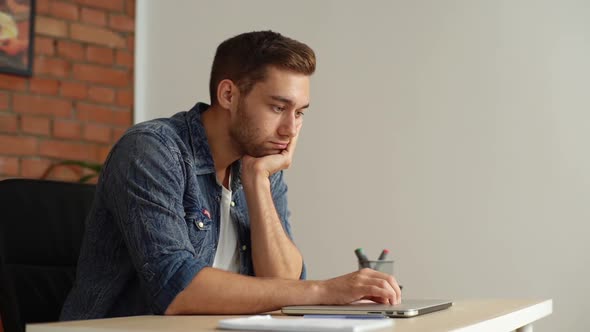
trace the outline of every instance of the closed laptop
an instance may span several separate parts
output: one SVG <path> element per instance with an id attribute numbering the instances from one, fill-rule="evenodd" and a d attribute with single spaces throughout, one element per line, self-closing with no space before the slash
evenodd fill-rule
<path id="1" fill-rule="evenodd" d="M 298 306 L 287 306 L 282 308 L 282 313 L 289 315 L 377 315 L 381 315 L 389 317 L 412 317 L 448 308 L 452 306 L 452 301 L 448 300 L 432 300 L 428 299 L 420 300 L 404 299 L 401 304 L 395 305 L 391 305 L 371 303 L 356 303 L 344 305 L 320 305 Z"/>

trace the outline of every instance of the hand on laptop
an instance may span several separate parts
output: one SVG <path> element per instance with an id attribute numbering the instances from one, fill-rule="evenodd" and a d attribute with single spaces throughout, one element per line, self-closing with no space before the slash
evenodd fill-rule
<path id="1" fill-rule="evenodd" d="M 397 282 L 393 276 L 367 268 L 321 282 L 321 286 L 323 291 L 322 299 L 324 299 L 324 304 L 348 304 L 358 300 L 367 299 L 378 303 L 387 304 L 397 304 L 401 303 L 401 291 Z"/>

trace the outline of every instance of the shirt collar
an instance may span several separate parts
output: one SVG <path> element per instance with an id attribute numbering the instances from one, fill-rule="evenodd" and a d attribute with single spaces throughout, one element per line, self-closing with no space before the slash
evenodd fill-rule
<path id="1" fill-rule="evenodd" d="M 210 105 L 199 102 L 188 112 L 187 121 L 190 137 L 192 150 L 195 162 L 195 170 L 197 175 L 215 173 L 215 166 L 204 126 L 202 122 L 202 113 L 209 109 Z M 230 167 L 232 174 L 232 191 L 237 190 L 241 188 L 241 160 L 237 160 Z"/>

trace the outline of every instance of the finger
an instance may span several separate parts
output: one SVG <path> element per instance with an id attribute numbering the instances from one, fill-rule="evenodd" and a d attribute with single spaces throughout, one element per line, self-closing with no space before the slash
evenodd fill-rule
<path id="1" fill-rule="evenodd" d="M 292 157 L 294 153 L 298 138 L 299 135 L 298 134 L 294 136 L 293 136 L 290 141 L 285 150 L 286 150 L 290 157 Z"/>
<path id="2" fill-rule="evenodd" d="M 381 298 L 379 297 L 367 296 L 362 298 L 364 300 L 369 300 L 377 303 L 384 304 L 390 304 L 388 299 Z"/>
<path id="3" fill-rule="evenodd" d="M 402 296 L 401 292 L 401 288 L 400 288 L 398 283 L 394 276 L 388 275 L 387 274 L 387 279 L 386 279 L 396 294 L 396 303 L 394 304 L 398 304 L 401 303 L 401 296 Z"/>
<path id="4" fill-rule="evenodd" d="M 385 291 L 387 295 L 385 299 L 389 300 L 390 304 L 396 304 L 398 300 L 397 294 L 390 284 L 389 284 L 387 280 L 376 278 L 369 277 L 365 282 L 368 285 L 377 287 Z"/>
<path id="5" fill-rule="evenodd" d="M 395 298 L 392 304 L 399 304 L 401 301 L 401 290 L 395 278 L 388 274 L 378 271 L 371 269 L 366 269 L 365 273 L 371 278 L 377 279 L 379 283 L 383 283 L 387 285 L 387 288 L 391 290 L 394 294 Z"/>
<path id="6" fill-rule="evenodd" d="M 391 286 L 398 296 L 399 297 L 401 297 L 401 289 L 399 286 L 399 284 L 394 276 L 378 271 L 371 269 L 367 269 L 366 273 L 367 273 L 373 277 L 378 278 L 382 278 L 386 280 Z"/>
<path id="7" fill-rule="evenodd" d="M 391 304 L 395 303 L 394 294 L 389 288 L 389 290 L 381 285 L 365 285 L 362 289 L 365 295 L 364 294 L 363 298 L 370 298 L 374 301 L 385 304 Z"/>
<path id="8" fill-rule="evenodd" d="M 395 277 L 392 276 L 392 277 L 394 284 L 394 289 L 397 295 L 397 300 L 398 300 L 397 304 L 400 304 L 402 300 L 402 291 L 400 286 L 399 285 L 399 284 L 395 278 Z"/>

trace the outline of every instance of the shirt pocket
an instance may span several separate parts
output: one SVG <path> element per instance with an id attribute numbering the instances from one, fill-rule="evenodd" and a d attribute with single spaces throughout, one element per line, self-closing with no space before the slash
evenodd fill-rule
<path id="1" fill-rule="evenodd" d="M 198 256 L 201 256 L 203 252 L 210 252 L 213 248 L 214 242 L 212 238 L 212 219 L 201 211 L 197 211 L 195 212 L 186 212 L 185 219 L 189 233 L 189 238 Z"/>

